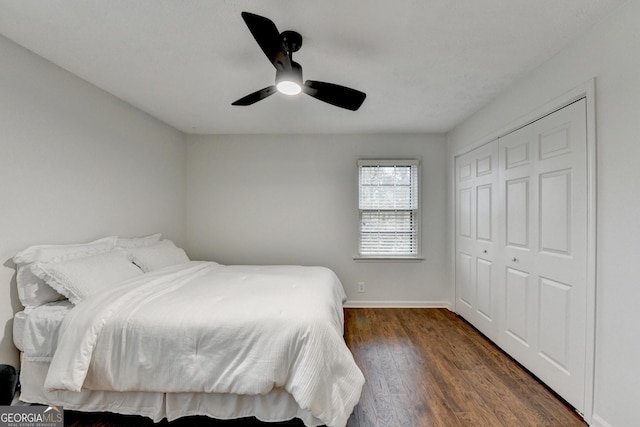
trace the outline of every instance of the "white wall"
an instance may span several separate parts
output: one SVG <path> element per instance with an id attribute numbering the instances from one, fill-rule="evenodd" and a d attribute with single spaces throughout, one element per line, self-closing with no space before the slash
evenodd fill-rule
<path id="1" fill-rule="evenodd" d="M 17 353 L 12 340 L 12 319 L 14 312 L 22 309 L 17 297 L 14 266 L 10 260 L 16 252 L 32 244 L 81 242 L 109 235 L 136 235 L 160 231 L 179 242 L 184 242 L 185 226 L 185 156 L 184 135 L 178 132 L 0 36 L 0 38 L 0 176 L 0 314 L 0 362 L 17 366 Z"/>
<path id="2" fill-rule="evenodd" d="M 364 301 L 422 304 L 449 305 L 446 241 L 446 142 L 442 135 L 301 135 L 267 136 L 245 135 L 241 136 L 188 136 L 187 161 L 187 238 L 190 254 L 195 258 L 215 260 L 225 264 L 283 264 L 322 265 L 332 268 L 341 279 L 351 303 L 360 304 Z M 354 262 L 358 244 L 357 177 L 357 160 L 361 158 L 387 158 L 419 158 L 422 162 L 423 203 L 422 234 L 424 262 Z M 366 293 L 357 293 L 357 282 L 366 282 Z"/>
<path id="3" fill-rule="evenodd" d="M 586 35 L 533 72 L 492 103 L 452 131 L 448 136 L 450 163 L 454 154 L 473 144 L 593 77 L 596 77 L 597 173 L 598 204 L 597 209 L 597 298 L 594 425 L 602 426 L 623 427 L 640 425 L 640 386 L 640 311 L 637 306 L 640 299 L 640 225 L 640 191 L 638 185 L 640 176 L 640 2 L 629 1 Z"/>

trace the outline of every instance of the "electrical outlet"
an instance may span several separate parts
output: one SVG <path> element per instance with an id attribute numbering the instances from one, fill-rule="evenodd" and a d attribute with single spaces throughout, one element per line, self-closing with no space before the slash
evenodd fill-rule
<path id="1" fill-rule="evenodd" d="M 358 282 L 358 292 L 360 293 L 364 293 L 366 289 L 365 286 L 365 282 Z"/>

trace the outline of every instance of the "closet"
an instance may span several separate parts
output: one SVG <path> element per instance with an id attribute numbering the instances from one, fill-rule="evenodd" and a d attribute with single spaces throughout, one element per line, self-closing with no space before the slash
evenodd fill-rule
<path id="1" fill-rule="evenodd" d="M 585 374 L 587 354 L 587 274 L 588 202 L 586 102 L 583 98 L 455 159 L 455 204 L 456 208 L 455 251 L 456 311 L 582 413 L 585 407 Z"/>

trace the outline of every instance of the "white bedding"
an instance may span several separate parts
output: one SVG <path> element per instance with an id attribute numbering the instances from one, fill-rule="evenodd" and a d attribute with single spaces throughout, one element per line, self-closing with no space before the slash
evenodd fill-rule
<path id="1" fill-rule="evenodd" d="M 52 302 L 27 310 L 15 313 L 13 329 L 14 342 L 17 348 L 24 353 L 24 358 L 31 361 L 50 361 L 56 346 L 56 341 L 60 324 L 66 315 L 74 306 L 67 300 Z"/>
<path id="2" fill-rule="evenodd" d="M 249 417 L 254 417 L 266 422 L 280 422 L 297 418 L 303 421 L 304 425 L 311 427 L 320 426 L 324 423 L 311 415 L 308 411 L 301 409 L 290 394 L 282 389 L 276 389 L 264 395 L 240 395 L 221 393 L 175 393 L 95 391 L 85 389 L 80 392 L 60 391 L 49 392 L 45 390 L 44 383 L 49 367 L 48 362 L 32 362 L 23 359 L 21 366 L 21 389 L 20 400 L 25 402 L 59 406 L 65 409 L 89 412 L 108 412 L 131 415 L 140 415 L 148 417 L 158 424 L 164 417 L 170 421 L 180 418 L 195 415 L 202 415 L 221 420 Z"/>
<path id="3" fill-rule="evenodd" d="M 163 269 L 123 282 L 120 286 L 89 298 L 78 305 L 66 316 L 60 328 L 58 342 L 45 383 L 46 390 L 141 391 L 175 393 L 229 393 L 239 395 L 261 395 L 282 389 L 289 393 L 300 407 L 330 426 L 344 426 L 361 393 L 364 379 L 342 338 L 344 290 L 333 271 L 320 267 L 278 266 L 223 266 L 212 262 L 193 261 Z"/>

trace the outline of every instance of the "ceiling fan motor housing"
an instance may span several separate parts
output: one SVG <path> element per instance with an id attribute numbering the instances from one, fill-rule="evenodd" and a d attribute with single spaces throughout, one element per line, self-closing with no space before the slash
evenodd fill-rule
<path id="1" fill-rule="evenodd" d="M 291 61 L 291 70 L 287 70 L 280 68 L 276 68 L 276 80 L 275 78 L 276 85 L 281 82 L 286 81 L 297 83 L 300 86 L 302 86 L 302 67 L 296 62 Z"/>

